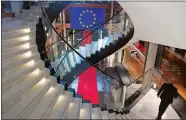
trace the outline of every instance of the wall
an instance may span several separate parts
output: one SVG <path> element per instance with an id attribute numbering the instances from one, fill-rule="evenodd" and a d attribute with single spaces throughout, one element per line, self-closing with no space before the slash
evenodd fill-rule
<path id="1" fill-rule="evenodd" d="M 183 49 L 186 49 L 186 23 L 185 25 L 186 17 L 186 12 L 185 14 L 186 8 L 186 2 L 120 2 L 119 0 L 119 3 L 124 9 L 132 20 L 134 27 L 134 36 L 132 40 L 127 44 L 129 44 L 133 43 L 139 40 L 142 40 L 154 43 L 156 43 L 170 46 Z"/>

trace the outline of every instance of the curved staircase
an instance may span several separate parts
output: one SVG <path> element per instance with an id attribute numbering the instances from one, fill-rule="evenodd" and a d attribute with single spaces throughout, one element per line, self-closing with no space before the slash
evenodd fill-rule
<path id="1" fill-rule="evenodd" d="M 138 119 L 140 118 L 131 112 L 127 114 L 118 112 L 111 111 L 105 110 L 107 109 L 102 110 L 99 106 L 92 105 L 89 101 L 84 101 L 81 95 L 76 95 L 73 89 L 67 89 L 64 84 L 58 84 L 56 78 L 50 75 L 50 70 L 45 67 L 44 62 L 40 58 L 35 41 L 35 24 L 31 25 L 22 25 L 21 27 L 5 29 L 2 30 L 2 118 L 5 119 Z M 29 12 L 36 8 L 32 6 L 30 11 L 23 12 L 21 16 L 26 16 Z M 30 18 L 34 18 L 33 16 Z"/>

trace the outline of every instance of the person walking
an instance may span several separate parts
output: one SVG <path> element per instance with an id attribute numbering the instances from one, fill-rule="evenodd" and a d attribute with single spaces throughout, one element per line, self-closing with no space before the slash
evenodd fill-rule
<path id="1" fill-rule="evenodd" d="M 39 53 L 44 52 L 45 52 L 45 48 L 46 38 L 44 27 L 42 22 L 42 18 L 39 18 L 39 21 L 36 25 L 36 45 L 37 43 Z"/>
<path id="2" fill-rule="evenodd" d="M 157 120 L 161 120 L 161 118 L 165 111 L 169 105 L 170 104 L 172 104 L 174 98 L 176 99 L 178 95 L 177 88 L 176 88 L 172 85 L 176 82 L 174 81 L 170 82 L 172 83 L 164 83 L 161 87 L 157 94 L 158 98 L 159 96 L 161 100 L 159 107 L 159 111 L 158 115 Z"/>

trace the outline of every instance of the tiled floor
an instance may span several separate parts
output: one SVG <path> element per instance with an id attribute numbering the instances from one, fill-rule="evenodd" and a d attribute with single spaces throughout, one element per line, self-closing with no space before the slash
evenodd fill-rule
<path id="1" fill-rule="evenodd" d="M 142 118 L 147 119 L 154 119 L 157 117 L 159 106 L 160 100 L 161 99 L 157 98 L 157 92 L 155 90 L 151 89 L 150 89 L 148 93 L 130 110 L 135 113 Z M 169 104 L 169 106 L 162 117 L 162 119 L 180 119 L 180 118 L 172 107 Z"/>

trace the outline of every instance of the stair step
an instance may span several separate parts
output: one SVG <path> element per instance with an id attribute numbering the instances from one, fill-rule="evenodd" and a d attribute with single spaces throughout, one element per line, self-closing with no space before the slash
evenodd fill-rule
<path id="1" fill-rule="evenodd" d="M 92 108 L 92 119 L 102 119 L 101 115 L 101 111 L 99 107 L 95 107 L 97 108 Z"/>
<path id="2" fill-rule="evenodd" d="M 128 119 L 126 116 L 126 114 L 123 114 L 122 117 L 124 119 Z"/>
<path id="3" fill-rule="evenodd" d="M 2 94 L 2 104 L 4 108 L 5 108 L 7 109 L 2 112 L 6 112 L 6 110 L 12 106 L 18 101 L 20 101 L 23 95 L 24 94 L 28 91 L 44 77 L 50 74 L 50 71 L 49 70 L 45 68 L 45 69 L 41 71 L 40 70 L 36 71 L 39 73 L 33 73 L 28 75 L 28 77 L 27 77 L 18 84 L 15 85 L 10 89 Z"/>
<path id="4" fill-rule="evenodd" d="M 21 80 L 27 75 L 31 72 L 39 68 L 40 69 L 45 68 L 43 61 L 39 60 L 41 61 L 34 62 L 30 61 L 33 62 L 25 65 L 24 65 L 21 67 L 15 70 L 4 76 L 2 76 L 2 87 L 9 86 L 9 87 Z M 15 77 L 16 75 L 16 79 Z"/>
<path id="5" fill-rule="evenodd" d="M 53 107 L 51 112 L 49 116 L 48 115 L 47 119 L 62 119 L 63 115 L 67 112 L 68 108 L 69 105 L 72 98 L 73 93 L 72 92 L 64 91 L 62 95 L 61 94 Z"/>
<path id="6" fill-rule="evenodd" d="M 139 119 L 137 118 L 132 114 L 131 113 L 131 112 L 127 114 L 130 118 L 135 119 Z"/>
<path id="7" fill-rule="evenodd" d="M 122 118 L 121 114 L 117 114 L 116 117 L 118 119 L 122 119 Z"/>
<path id="8" fill-rule="evenodd" d="M 27 41 L 18 41 L 6 42 L 3 44 L 2 42 L 2 52 L 3 52 L 14 49 L 18 48 L 28 43 L 30 44 L 28 45 L 32 45 L 36 44 L 36 41 L 33 39 L 31 39 Z"/>
<path id="9" fill-rule="evenodd" d="M 49 77 L 45 79 L 43 79 L 35 85 L 32 89 L 33 90 L 28 91 L 28 93 L 26 93 L 23 97 L 23 99 L 16 104 L 7 112 L 2 115 L 2 118 L 5 119 L 13 119 L 17 118 L 18 119 L 22 117 L 22 115 L 26 114 L 28 112 L 32 109 L 34 108 L 35 104 L 37 104 L 42 97 L 55 82 L 56 81 L 53 77 Z"/>
<path id="10" fill-rule="evenodd" d="M 10 64 L 10 66 L 13 65 L 18 62 L 19 63 L 18 61 L 23 61 L 21 60 L 26 61 L 24 60 L 29 59 L 33 56 L 37 54 L 39 54 L 37 50 L 36 49 L 32 49 L 32 50 L 26 52 L 22 54 L 9 59 L 6 59 L 2 61 L 3 67 L 9 66 Z"/>
<path id="11" fill-rule="evenodd" d="M 26 48 L 15 49 L 7 51 L 2 53 L 2 61 L 4 61 L 15 57 L 28 52 L 34 50 L 32 51 L 36 50 L 35 51 L 37 50 L 37 45 L 33 45 L 29 46 L 28 44 L 24 47 Z"/>
<path id="12" fill-rule="evenodd" d="M 7 40 L 18 38 L 25 36 L 35 36 L 35 31 L 32 31 L 28 33 L 15 34 L 17 33 L 13 34 L 11 34 L 11 33 L 7 35 L 2 35 L 2 40 L 3 42 Z"/>
<path id="13" fill-rule="evenodd" d="M 116 116 L 116 114 L 114 113 L 109 113 L 109 118 L 112 119 L 117 119 Z"/>
<path id="14" fill-rule="evenodd" d="M 82 46 L 79 47 L 80 51 L 80 54 L 84 57 L 86 58 L 86 47 Z M 83 60 L 83 59 L 82 58 L 82 60 Z"/>
<path id="15" fill-rule="evenodd" d="M 132 118 L 139 119 L 143 119 L 132 112 L 129 113 L 134 117 Z"/>
<path id="16" fill-rule="evenodd" d="M 68 112 L 65 114 L 64 119 L 78 119 L 79 118 L 81 106 L 82 100 L 81 98 L 77 98 L 73 97 L 69 105 Z"/>
<path id="17" fill-rule="evenodd" d="M 22 119 L 41 119 L 49 112 L 53 105 L 62 93 L 63 90 L 64 92 L 64 87 L 60 84 L 56 84 L 56 85 L 51 87 L 47 92 L 42 99 L 33 110 L 28 116 L 29 117 L 25 117 Z"/>
<path id="18" fill-rule="evenodd" d="M 16 34 L 28 33 L 30 31 L 35 31 L 36 27 L 36 25 L 23 25 L 25 26 L 21 26 L 16 28 L 10 28 L 2 29 L 2 35 L 9 34 L 13 34 L 11 33 L 15 34 L 18 33 Z M 30 30 L 28 30 L 29 27 Z"/>
<path id="19" fill-rule="evenodd" d="M 113 42 L 113 37 L 111 36 L 110 35 L 108 41 L 106 45 L 108 45 Z"/>
<path id="20" fill-rule="evenodd" d="M 109 115 L 108 111 L 101 111 L 102 120 L 103 119 L 110 119 L 109 116 Z"/>
<path id="21" fill-rule="evenodd" d="M 103 45 L 103 40 L 105 39 L 98 39 L 97 51 L 101 51 L 99 50 L 101 49 Z"/>
<path id="22" fill-rule="evenodd" d="M 10 43 L 14 43 L 26 41 L 35 40 L 35 34 L 31 35 L 33 34 L 28 34 L 30 35 L 19 36 L 21 37 L 14 38 L 3 40 L 2 39 L 2 44 L 5 44 L 8 43 L 6 44 Z"/>
<path id="23" fill-rule="evenodd" d="M 39 61 L 40 59 L 40 55 L 38 54 L 34 54 L 36 55 L 32 55 L 32 57 L 28 59 L 24 59 L 19 61 L 15 61 L 14 63 L 6 64 L 8 63 L 2 65 L 7 65 L 2 67 L 3 68 L 2 71 L 2 75 L 3 73 L 2 77 L 3 76 L 7 74 L 12 71 L 13 71 L 18 68 L 22 66 L 23 65 L 24 65 L 33 60 L 35 61 Z"/>
<path id="24" fill-rule="evenodd" d="M 104 37 L 103 45 L 102 48 L 106 48 L 105 47 L 109 39 L 109 37 Z"/>
<path id="25" fill-rule="evenodd" d="M 92 50 L 91 54 L 95 54 L 95 53 L 97 49 L 97 44 L 98 46 L 97 41 L 92 41 L 92 42 L 91 46 Z"/>
<path id="26" fill-rule="evenodd" d="M 83 103 L 80 111 L 80 115 L 79 119 L 91 119 L 92 117 L 90 116 L 92 116 L 91 112 L 92 104 L 90 103 Z"/>
<path id="27" fill-rule="evenodd" d="M 125 117 L 128 119 L 134 119 L 128 114 L 130 113 L 126 114 L 125 113 Z"/>
<path id="28" fill-rule="evenodd" d="M 91 55 L 91 44 L 86 44 L 86 57 L 90 57 Z"/>

